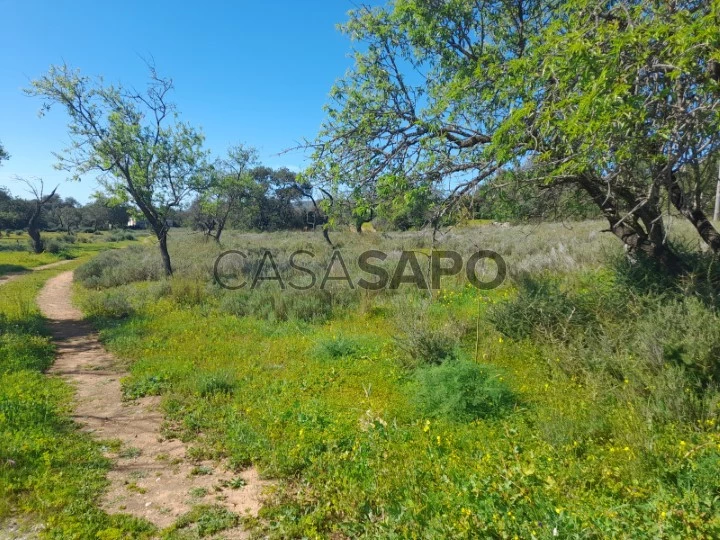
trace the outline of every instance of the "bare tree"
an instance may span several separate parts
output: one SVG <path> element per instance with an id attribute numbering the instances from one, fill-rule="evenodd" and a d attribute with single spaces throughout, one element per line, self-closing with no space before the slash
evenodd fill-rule
<path id="1" fill-rule="evenodd" d="M 44 182 L 42 179 L 32 180 L 17 177 L 16 180 L 23 183 L 28 187 L 28 191 L 33 195 L 32 208 L 27 224 L 28 233 L 31 239 L 32 246 L 34 253 L 42 253 L 44 249 L 44 244 L 41 237 L 40 226 L 43 209 L 55 195 L 58 185 L 48 194 L 44 194 Z"/>

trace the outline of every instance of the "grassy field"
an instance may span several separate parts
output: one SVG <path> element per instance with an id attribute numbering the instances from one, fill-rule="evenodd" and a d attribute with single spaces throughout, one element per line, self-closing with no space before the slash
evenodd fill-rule
<path id="1" fill-rule="evenodd" d="M 23 272 L 39 266 L 99 253 L 111 248 L 123 247 L 131 244 L 136 235 L 140 238 L 145 237 L 145 233 L 130 233 L 117 231 L 115 232 L 101 232 L 96 234 L 86 233 L 78 233 L 70 235 L 63 233 L 44 233 L 43 238 L 48 245 L 45 252 L 38 254 L 32 253 L 29 249 L 28 235 L 23 232 L 4 233 L 0 238 L 0 275 L 17 272 Z"/>
<path id="2" fill-rule="evenodd" d="M 241 249 L 251 256 L 234 268 L 251 280 L 264 248 L 271 249 L 282 275 L 300 280 L 308 276 L 291 267 L 288 254 L 300 248 L 316 254 L 307 265 L 321 275 L 332 253 L 317 234 L 228 234 L 222 247 L 202 241 L 196 234 L 174 232 L 171 248 L 177 275 L 164 280 L 157 252 L 149 245 L 101 254 L 78 270 L 77 298 L 111 350 L 130 362 L 132 375 L 123 383 L 127 399 L 161 394 L 169 435 L 189 441 L 195 458 L 226 457 L 239 469 L 252 463 L 275 482 L 259 520 L 251 524 L 258 534 L 274 537 L 492 537 L 496 538 L 713 537 L 720 535 L 720 438 L 718 431 L 717 355 L 720 351 L 720 323 L 710 270 L 679 282 L 663 281 L 644 265 L 629 265 L 599 222 L 501 228 L 486 224 L 446 232 L 433 243 L 428 233 L 335 235 L 352 277 L 358 275 L 357 254 L 371 248 L 390 253 L 384 265 L 391 270 L 403 250 L 415 252 L 420 262 L 434 249 L 454 249 L 465 254 L 489 248 L 503 254 L 512 277 L 500 288 L 484 292 L 467 285 L 462 277 L 444 278 L 442 291 L 431 294 L 413 287 L 370 292 L 333 280 L 327 290 L 296 291 L 268 281 L 255 290 L 224 291 L 211 279 L 214 260 L 222 249 Z M 674 241 L 687 244 L 682 227 L 672 228 Z"/>

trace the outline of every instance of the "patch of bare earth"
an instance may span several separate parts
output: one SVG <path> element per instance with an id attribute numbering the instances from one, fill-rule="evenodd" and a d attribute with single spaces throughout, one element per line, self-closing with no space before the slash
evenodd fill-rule
<path id="1" fill-rule="evenodd" d="M 71 303 L 72 272 L 65 272 L 49 280 L 39 295 L 37 301 L 50 326 L 57 348 L 57 358 L 49 373 L 66 379 L 76 388 L 74 419 L 97 438 L 105 440 L 119 440 L 122 444 L 119 450 L 109 454 L 115 464 L 108 476 L 111 484 L 102 502 L 103 508 L 110 513 L 127 513 L 147 520 L 161 528 L 167 527 L 197 504 L 218 504 L 237 514 L 256 516 L 261 504 L 260 499 L 264 483 L 253 468 L 238 475 L 226 469 L 221 463 L 192 461 L 186 458 L 186 447 L 181 441 L 164 439 L 161 434 L 162 416 L 157 398 L 146 398 L 130 402 L 123 401 L 120 380 L 126 374 L 119 369 L 116 359 L 104 349 L 89 324 L 82 319 L 82 313 Z M 224 538 L 243 538 L 247 535 L 241 528 L 223 532 Z"/>

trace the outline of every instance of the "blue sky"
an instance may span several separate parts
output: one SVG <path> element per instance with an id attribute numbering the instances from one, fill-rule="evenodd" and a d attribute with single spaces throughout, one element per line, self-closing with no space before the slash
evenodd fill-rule
<path id="1" fill-rule="evenodd" d="M 147 72 L 143 58 L 152 57 L 161 75 L 173 77 L 176 89 L 173 96 L 184 119 L 204 130 L 207 148 L 220 155 L 229 146 L 242 141 L 257 148 L 265 165 L 298 168 L 305 163 L 302 152 L 276 155 L 306 137 L 313 138 L 323 118 L 322 108 L 333 82 L 352 66 L 350 40 L 335 28 L 355 5 L 349 0 L 270 1 L 262 2 L 206 0 L 202 2 L 137 1 L 109 2 L 81 0 L 73 1 L 0 0 L 0 121 L 0 140 L 13 157 L 0 168 L 0 186 L 7 186 L 14 194 L 24 195 L 22 186 L 13 180 L 13 176 L 42 177 L 48 185 L 60 184 L 60 194 L 84 201 L 98 188 L 92 176 L 79 183 L 66 181 L 68 174 L 53 169 L 54 158 L 50 152 L 62 150 L 68 141 L 65 113 L 59 108 L 40 120 L 37 114 L 40 102 L 21 93 L 31 79 L 43 74 L 51 64 L 66 63 L 89 75 L 103 75 L 107 81 L 143 86 Z"/>

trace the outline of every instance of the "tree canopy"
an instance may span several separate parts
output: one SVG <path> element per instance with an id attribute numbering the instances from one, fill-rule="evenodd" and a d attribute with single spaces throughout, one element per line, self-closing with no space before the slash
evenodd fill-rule
<path id="1" fill-rule="evenodd" d="M 667 201 L 690 222 L 713 251 L 720 254 L 720 238 L 680 178 L 681 173 L 718 152 L 720 128 L 720 25 L 717 2 L 594 1 L 584 0 L 509 0 L 482 2 L 467 0 L 396 0 L 385 8 L 357 8 L 343 30 L 363 46 L 355 55 L 355 67 L 334 87 L 322 130 L 314 143 L 314 163 L 309 173 L 320 182 L 350 190 L 355 197 L 366 201 L 391 197 L 404 206 L 442 186 L 445 194 L 433 212 L 433 221 L 454 209 L 460 200 L 507 171 L 533 164 L 527 180 L 541 187 L 572 185 L 584 191 L 608 220 L 611 230 L 631 250 L 676 267 L 677 259 L 667 244 L 662 202 Z"/>
<path id="2" fill-rule="evenodd" d="M 76 179 L 89 172 L 99 173 L 99 181 L 109 196 L 120 201 L 130 201 L 143 213 L 157 237 L 166 274 L 172 274 L 172 268 L 167 247 L 168 219 L 171 212 L 181 206 L 191 193 L 203 189 L 208 180 L 206 159 L 207 153 L 202 147 L 204 139 L 201 133 L 189 125 L 179 121 L 175 105 L 167 100 L 173 86 L 171 80 L 160 77 L 152 66 L 147 87 L 143 92 L 107 84 L 100 78 L 90 78 L 64 65 L 50 68 L 47 74 L 34 81 L 26 93 L 44 99 L 43 111 L 56 104 L 64 108 L 70 117 L 69 128 L 72 145 L 57 156 L 59 168 L 70 171 Z"/>

